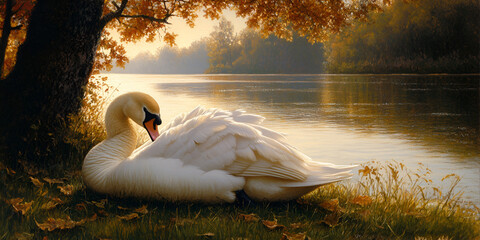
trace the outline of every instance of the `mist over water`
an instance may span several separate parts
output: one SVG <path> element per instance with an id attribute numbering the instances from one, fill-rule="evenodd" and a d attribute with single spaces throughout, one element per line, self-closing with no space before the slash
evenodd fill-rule
<path id="1" fill-rule="evenodd" d="M 413 170 L 421 163 L 432 170 L 432 178 L 436 184 L 441 185 L 441 177 L 454 172 L 463 178 L 459 185 L 465 192 L 464 197 L 480 205 L 480 75 L 153 75 L 109 74 L 109 83 L 119 89 L 119 93 L 130 91 L 142 91 L 153 95 L 160 104 L 162 119 L 166 124 L 178 114 L 190 110 L 199 105 L 230 110 L 241 109 L 267 117 L 264 124 L 269 128 L 287 134 L 288 142 L 315 160 L 340 164 L 359 164 L 373 160 L 380 161 L 388 161 L 395 160 L 403 163 Z"/>

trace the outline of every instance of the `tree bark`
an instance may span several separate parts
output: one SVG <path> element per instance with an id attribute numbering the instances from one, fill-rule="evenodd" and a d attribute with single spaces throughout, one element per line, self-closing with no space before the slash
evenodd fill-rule
<path id="1" fill-rule="evenodd" d="M 16 64 L 14 68 L 4 81 L 0 81 L 0 122 L 2 130 L 4 151 L 15 154 L 20 153 L 29 159 L 41 163 L 45 163 L 53 149 L 59 147 L 58 139 L 67 122 L 67 116 L 80 108 L 85 86 L 91 73 L 97 48 L 103 27 L 101 23 L 103 0 L 38 0 L 32 12 L 25 41 L 18 51 Z"/>

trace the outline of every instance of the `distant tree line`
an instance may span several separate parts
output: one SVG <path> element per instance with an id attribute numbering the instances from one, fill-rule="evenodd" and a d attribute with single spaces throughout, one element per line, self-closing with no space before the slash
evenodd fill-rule
<path id="1" fill-rule="evenodd" d="M 189 48 L 165 47 L 161 48 L 155 53 L 143 53 L 131 60 L 124 70 L 116 68 L 112 72 L 130 73 L 189 74 L 214 73 L 322 73 L 324 64 L 323 44 L 310 44 L 306 39 L 294 34 L 290 41 L 278 38 L 273 35 L 263 38 L 259 32 L 251 29 L 245 29 L 240 34 L 235 35 L 232 23 L 223 18 L 208 38 L 195 42 Z"/>
<path id="2" fill-rule="evenodd" d="M 210 35 L 210 39 L 207 45 L 209 58 L 209 67 L 205 73 L 323 73 L 324 59 L 324 52 L 323 43 L 311 44 L 305 38 L 301 37 L 294 33 L 289 39 L 285 40 L 272 35 L 265 38 L 257 31 L 250 29 L 243 30 L 238 36 L 234 35 L 232 24 L 223 18 L 220 23 Z"/>
<path id="3" fill-rule="evenodd" d="M 463 73 L 480 72 L 480 0 L 420 0 L 414 1 L 396 0 L 382 11 L 370 14 L 368 22 L 357 22 L 334 37 L 326 44 L 327 66 L 327 71 L 333 73 Z"/>
<path id="4" fill-rule="evenodd" d="M 207 42 L 206 38 L 201 40 L 194 42 L 187 48 L 168 47 L 168 46 L 160 48 L 154 53 L 141 53 L 129 62 L 125 67 L 125 69 L 115 68 L 110 72 L 123 73 L 134 73 L 157 74 L 203 74 L 208 67 Z"/>
<path id="5" fill-rule="evenodd" d="M 325 45 L 320 43 L 312 44 L 295 32 L 285 40 L 272 35 L 264 36 L 258 31 L 247 28 L 238 34 L 234 33 L 233 25 L 225 19 L 221 20 L 209 37 L 195 43 L 191 47 L 184 49 L 165 47 L 161 49 L 154 55 L 143 54 L 134 59 L 127 66 L 125 71 L 135 73 L 307 73 L 475 73 L 480 72 L 480 2 L 476 0 L 394 0 L 380 11 L 370 13 L 366 21 L 356 21 L 350 26 L 331 36 Z"/>

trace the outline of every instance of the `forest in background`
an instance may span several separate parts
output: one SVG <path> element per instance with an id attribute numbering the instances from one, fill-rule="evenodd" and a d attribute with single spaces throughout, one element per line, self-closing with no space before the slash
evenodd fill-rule
<path id="1" fill-rule="evenodd" d="M 412 1 L 396 0 L 382 12 L 371 13 L 367 22 L 358 22 L 333 37 L 327 44 L 326 53 L 328 57 L 326 70 L 333 73 L 480 73 L 480 0 L 428 0 Z"/>
<path id="2" fill-rule="evenodd" d="M 142 54 L 131 60 L 124 70 L 116 68 L 113 72 L 130 73 L 187 74 L 214 73 L 388 73 L 480 73 L 480 2 L 473 0 L 425 0 L 411 1 L 397 0 L 380 11 L 371 13 L 366 21 L 357 21 L 333 35 L 324 44 L 320 43 L 311 44 L 306 39 L 295 34 L 286 40 L 273 35 L 263 36 L 257 30 L 245 29 L 238 35 L 234 35 L 233 26 L 227 19 L 222 19 L 209 37 L 194 43 L 189 48 L 163 47 L 153 54 Z"/>

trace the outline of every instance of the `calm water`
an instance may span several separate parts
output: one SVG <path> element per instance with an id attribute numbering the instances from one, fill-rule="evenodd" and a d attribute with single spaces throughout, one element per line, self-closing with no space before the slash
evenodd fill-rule
<path id="1" fill-rule="evenodd" d="M 266 117 L 265 126 L 287 134 L 290 143 L 315 160 L 340 164 L 359 164 L 373 160 L 382 161 L 396 160 L 413 169 L 418 168 L 418 163 L 422 163 L 432 170 L 432 177 L 437 185 L 442 185 L 440 179 L 447 174 L 456 173 L 462 177 L 461 186 L 465 192 L 465 198 L 480 206 L 480 76 L 461 76 L 439 75 L 430 76 L 410 75 L 120 75 L 110 74 L 109 79 L 111 84 L 119 89 L 119 93 L 130 91 L 142 91 L 152 94 L 160 104 L 162 120 L 168 122 L 179 113 L 191 110 L 198 105 L 234 110 L 239 108 Z"/>

